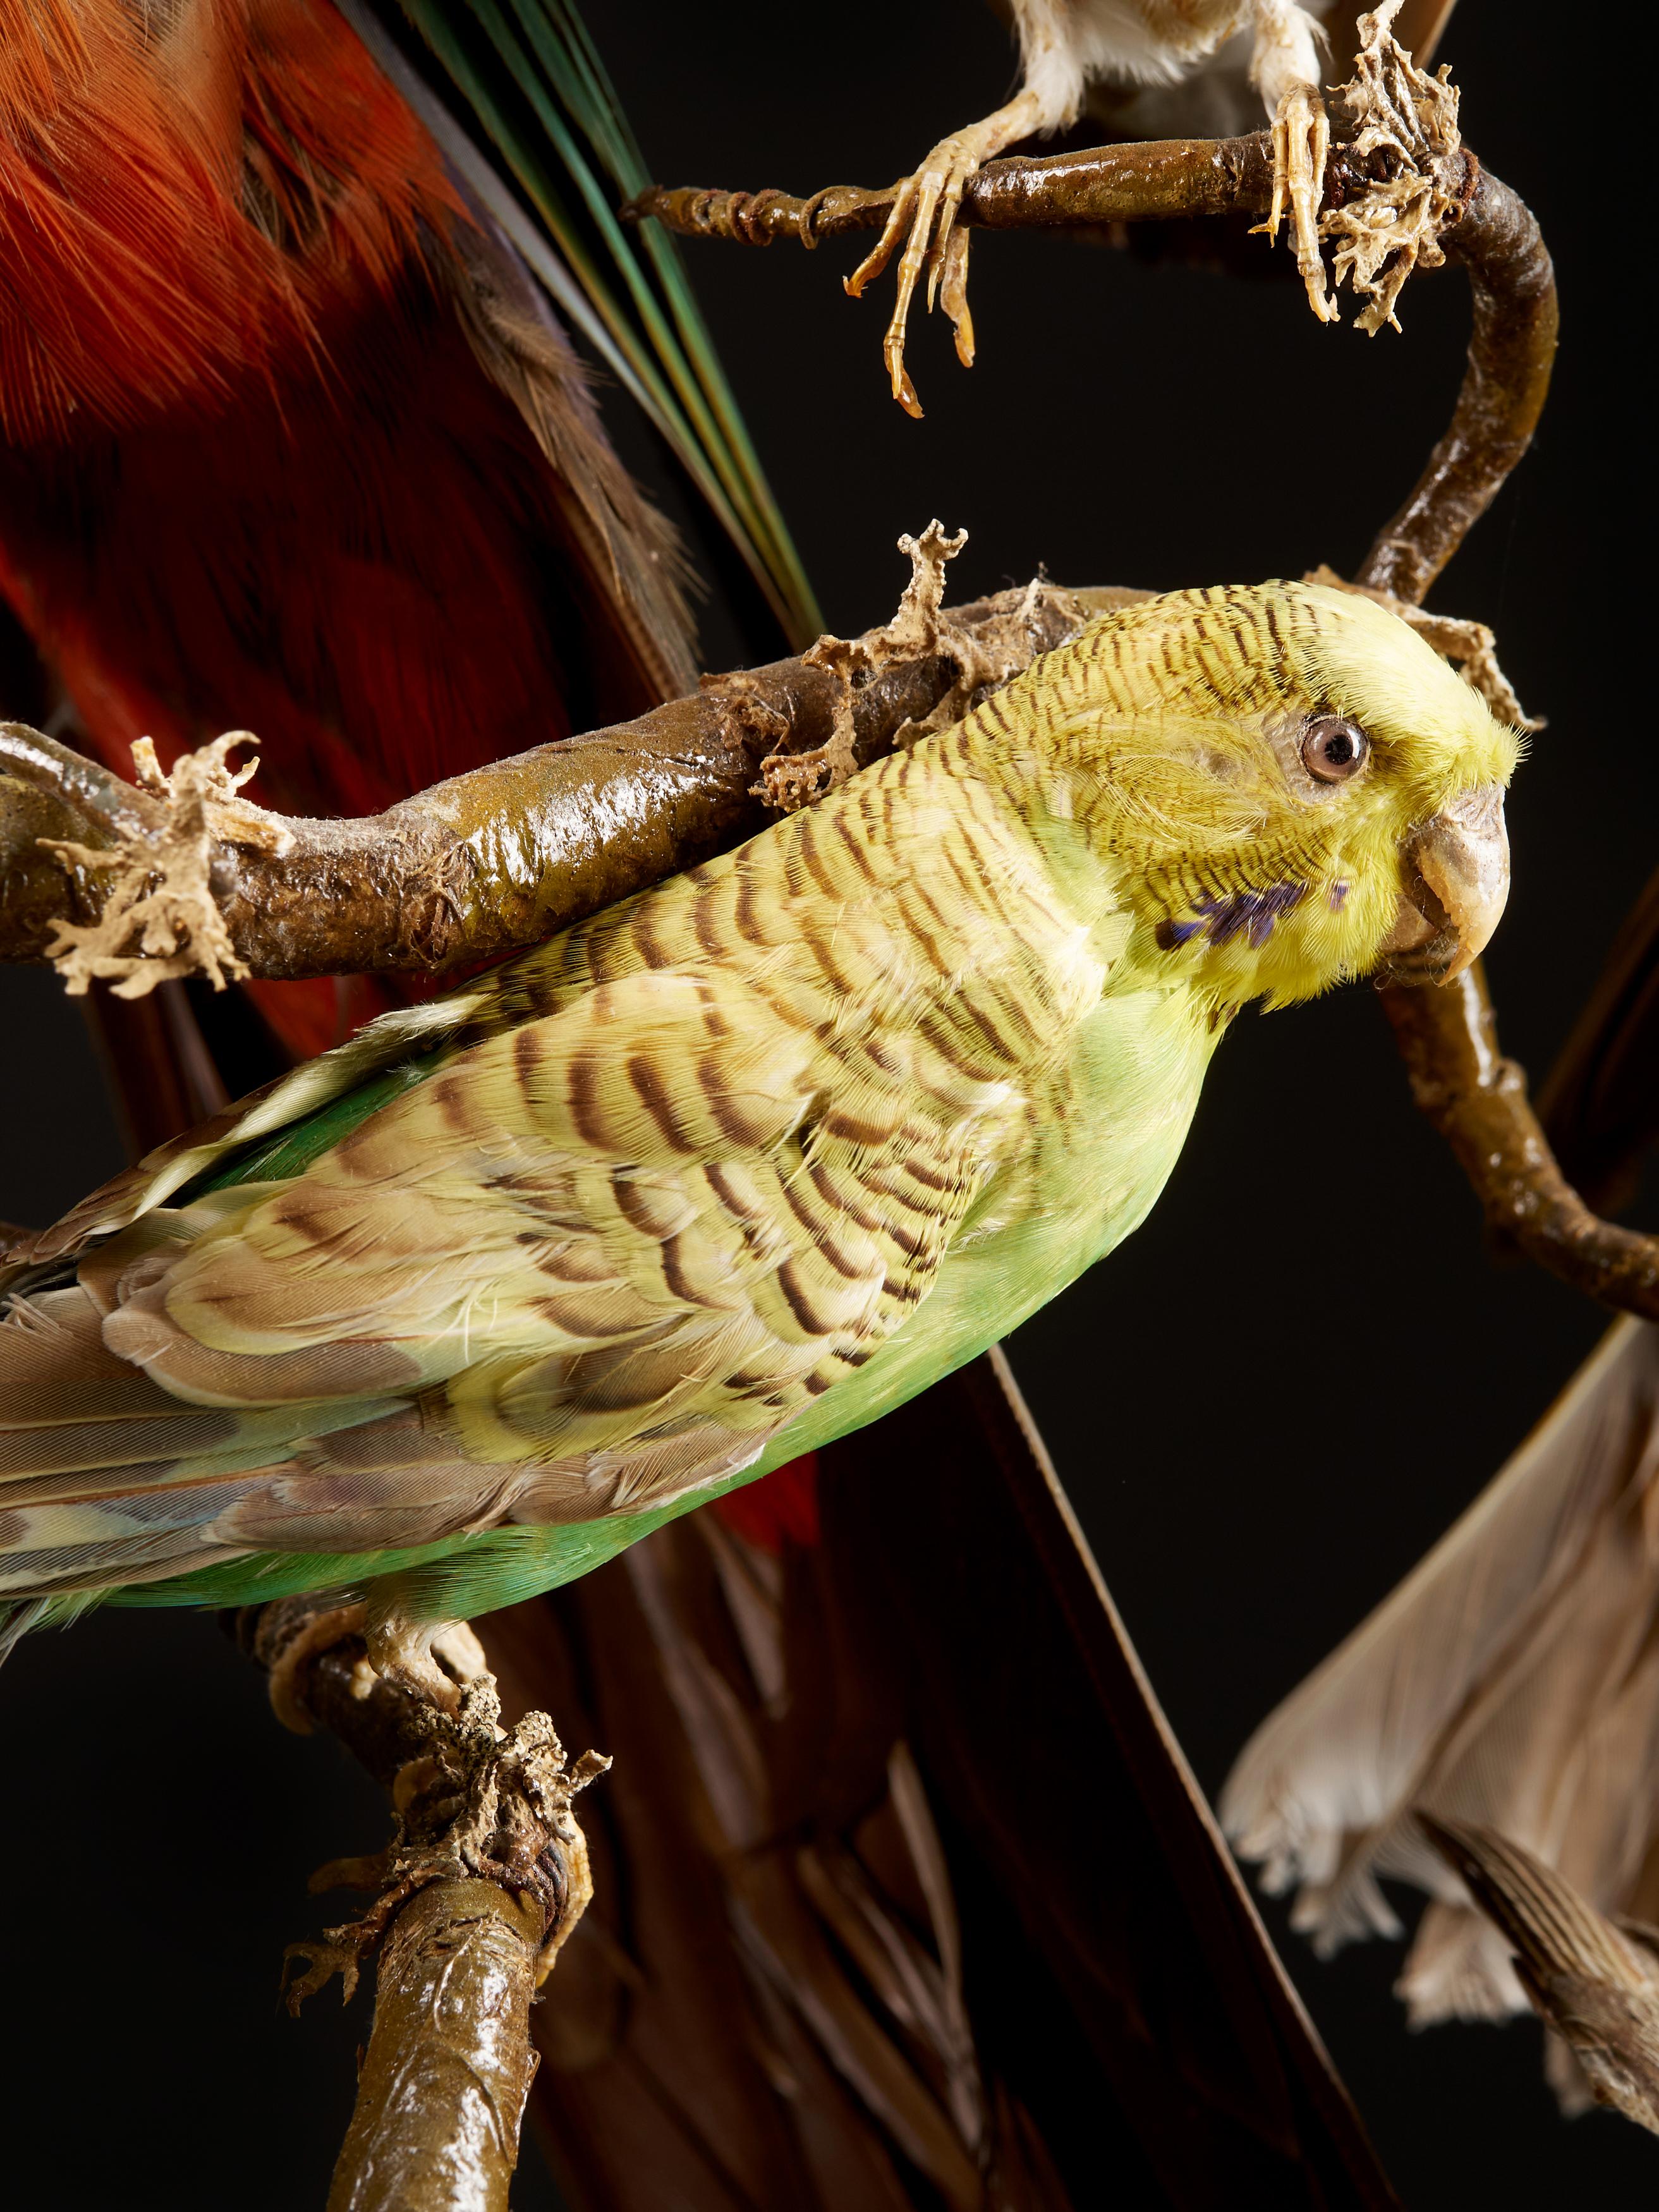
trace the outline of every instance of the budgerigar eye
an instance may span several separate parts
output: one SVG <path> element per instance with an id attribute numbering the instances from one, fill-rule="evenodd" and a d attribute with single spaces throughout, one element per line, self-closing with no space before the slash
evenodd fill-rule
<path id="1" fill-rule="evenodd" d="M 1337 782 L 1352 778 L 1365 763 L 1370 753 L 1370 741 L 1362 729 L 1349 718 L 1327 714 L 1312 720 L 1305 728 L 1301 744 L 1301 756 L 1305 767 L 1318 781 Z"/>

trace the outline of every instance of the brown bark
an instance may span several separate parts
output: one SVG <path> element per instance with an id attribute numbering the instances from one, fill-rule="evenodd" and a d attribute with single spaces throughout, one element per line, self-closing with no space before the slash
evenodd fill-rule
<path id="1" fill-rule="evenodd" d="M 328 2212 L 506 2212 L 523 2113 L 537 2060 L 529 2043 L 529 2008 L 534 1991 L 539 1918 L 493 1882 L 452 1879 L 428 1885 L 404 1905 L 385 1940 L 379 1965 L 374 2029 L 359 2076 L 357 2103 L 327 2197 Z"/>
<path id="2" fill-rule="evenodd" d="M 957 220 L 969 227 L 1001 229 L 1093 228 L 1121 221 L 1266 213 L 1272 194 L 1270 136 L 1264 132 L 1228 140 L 1136 142 L 1039 158 L 1018 156 L 989 162 L 967 182 Z M 752 192 L 654 186 L 639 197 L 627 211 L 636 219 L 654 216 L 677 233 L 762 246 L 790 240 L 811 248 L 825 239 L 882 227 L 901 188 L 897 183 L 878 190 L 837 185 L 803 198 L 770 189 Z"/>
<path id="3" fill-rule="evenodd" d="M 1355 581 L 1418 604 L 1528 447 L 1547 397 L 1558 337 L 1559 308 L 1552 264 L 1535 218 L 1517 195 L 1469 158 L 1477 173 L 1462 220 L 1440 237 L 1445 254 L 1465 267 L 1471 283 L 1473 325 L 1466 371 L 1451 422 L 1407 501 L 1380 532 Z"/>
<path id="4" fill-rule="evenodd" d="M 537 749 L 441 783 L 377 816 L 349 821 L 270 817 L 289 836 L 280 853 L 221 837 L 212 852 L 211 889 L 236 953 L 255 975 L 273 979 L 392 969 L 437 973 L 538 944 L 562 927 L 761 830 L 770 817 L 752 790 L 769 755 L 811 752 L 831 742 L 843 689 L 830 669 L 799 656 L 721 678 L 629 722 Z M 122 838 L 153 837 L 162 819 L 161 802 L 48 737 L 11 723 L 0 726 L 0 958 L 39 961 L 66 905 L 83 921 L 100 913 L 106 879 L 76 870 L 68 901 L 64 866 L 37 842 L 43 837 L 106 849 Z M 1123 596 L 1042 588 L 1003 593 L 948 611 L 949 623 L 976 637 L 994 630 L 1003 656 L 1025 663 L 1071 635 L 1091 611 Z M 952 689 L 957 664 L 945 654 L 925 653 L 890 663 L 852 690 L 854 750 L 860 764 L 884 751 L 904 721 L 923 720 Z"/>
<path id="5" fill-rule="evenodd" d="M 1388 988 L 1379 994 L 1406 1063 L 1415 1102 L 1447 1139 L 1480 1200 L 1490 1226 L 1549 1272 L 1608 1306 L 1659 1321 L 1659 1242 L 1595 1216 L 1565 1181 L 1528 1099 L 1524 1071 L 1501 1055 L 1483 975 L 1476 965 L 1449 988 Z"/>

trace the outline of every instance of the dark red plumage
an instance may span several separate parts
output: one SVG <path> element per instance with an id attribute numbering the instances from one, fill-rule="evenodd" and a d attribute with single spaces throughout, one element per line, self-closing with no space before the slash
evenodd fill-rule
<path id="1" fill-rule="evenodd" d="M 775 1558 L 781 1556 L 787 1544 L 808 1548 L 819 1541 L 818 1480 L 819 1464 L 817 1453 L 810 1453 L 781 1466 L 759 1480 L 727 1493 L 714 1502 L 712 1509 L 734 1534 Z"/>
<path id="2" fill-rule="evenodd" d="M 577 363 L 501 244 L 468 210 L 430 137 L 327 0 L 180 0 L 168 11 L 0 2 L 0 587 L 58 672 L 92 747 L 126 774 L 134 738 L 151 735 L 163 762 L 228 727 L 255 732 L 264 763 L 252 795 L 290 812 L 369 812 L 447 775 L 644 707 L 684 684 L 690 663 L 670 538 L 611 453 Z M 292 1052 L 312 1053 L 337 1040 L 344 1000 L 331 985 L 258 986 L 258 998 Z"/>

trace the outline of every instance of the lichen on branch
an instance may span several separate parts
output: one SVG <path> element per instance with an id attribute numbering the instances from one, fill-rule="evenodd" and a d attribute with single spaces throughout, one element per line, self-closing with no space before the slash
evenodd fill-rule
<path id="1" fill-rule="evenodd" d="M 1386 325 L 1400 330 L 1395 306 L 1413 270 L 1443 265 L 1442 234 L 1462 220 L 1473 180 L 1458 128 L 1459 94 L 1444 64 L 1433 77 L 1420 70 L 1393 36 L 1391 27 L 1403 0 L 1386 0 L 1382 7 L 1359 18 L 1361 44 L 1352 78 L 1333 98 L 1344 123 L 1320 224 L 1320 238 L 1334 247 L 1334 279 L 1368 300 L 1355 319 L 1358 329 L 1373 335 Z"/>
<path id="2" fill-rule="evenodd" d="M 792 812 L 840 786 L 860 766 L 854 710 L 856 689 L 890 668 L 917 661 L 942 662 L 952 672 L 951 679 L 924 715 L 908 718 L 891 732 L 890 744 L 902 748 L 960 720 L 974 703 L 1030 665 L 1033 620 L 1043 586 L 1035 579 L 1014 601 L 974 624 L 956 618 L 943 606 L 946 565 L 967 544 L 966 530 L 951 538 L 936 518 L 918 538 L 904 533 L 896 544 L 912 562 L 912 574 L 890 621 L 852 640 L 824 635 L 802 657 L 806 665 L 826 671 L 834 684 L 831 735 L 812 750 L 776 750 L 763 759 L 754 794 L 775 812 Z"/>
<path id="3" fill-rule="evenodd" d="M 116 825 L 115 842 L 106 848 L 46 836 L 38 841 L 74 879 L 103 876 L 100 908 L 88 923 L 58 919 L 44 952 L 71 995 L 84 995 L 93 980 L 109 981 L 117 996 L 137 999 L 167 980 L 201 974 L 218 990 L 251 973 L 231 940 L 210 880 L 216 847 L 238 844 L 281 859 L 294 845 L 294 836 L 280 819 L 238 795 L 258 768 L 257 757 L 233 773 L 227 764 L 231 752 L 252 741 L 251 732 L 238 730 L 179 758 L 170 774 L 161 770 L 151 739 L 141 737 L 131 748 L 138 787 L 160 802 L 161 813 L 153 829 Z"/>

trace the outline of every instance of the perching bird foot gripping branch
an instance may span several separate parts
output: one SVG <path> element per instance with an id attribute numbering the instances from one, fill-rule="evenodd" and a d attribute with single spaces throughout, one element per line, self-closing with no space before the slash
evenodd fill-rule
<path id="1" fill-rule="evenodd" d="M 363 1965 L 377 1960 L 374 2028 L 360 2069 L 356 2111 L 336 2169 L 329 2207 L 362 2212 L 505 2212 L 526 2099 L 537 2062 L 530 2035 L 530 2003 L 592 1894 L 586 1847 L 570 1800 L 610 1764 L 593 1752 L 568 1763 L 548 1716 L 533 1711 L 504 1731 L 492 1675 L 469 1681 L 452 1713 L 410 1682 L 375 1673 L 345 1608 L 319 1614 L 313 1603 L 279 1601 L 237 1615 L 238 1642 L 271 1676 L 274 1704 L 290 1726 L 328 1729 L 392 1794 L 398 1821 L 393 1845 L 368 1861 L 334 1862 L 313 1877 L 312 1888 L 368 1887 L 377 1893 L 367 1914 L 289 1952 L 310 1963 L 289 1985 L 290 2012 L 338 1972 L 349 2000 Z"/>
<path id="2" fill-rule="evenodd" d="M 1462 149 L 1457 95 L 1445 67 L 1431 78 L 1392 35 L 1401 0 L 1388 0 L 1358 24 L 1362 41 L 1352 80 L 1330 95 L 1329 109 L 1310 85 L 1294 88 L 1269 131 L 1232 140 L 1140 142 L 1042 160 L 1013 159 L 977 166 L 969 134 L 935 149 L 945 169 L 878 190 L 832 185 L 803 198 L 770 189 L 755 192 L 654 187 L 637 196 L 627 211 L 636 222 L 653 216 L 679 232 L 763 246 L 789 238 L 811 249 L 827 237 L 880 227 L 882 241 L 845 285 L 855 298 L 884 265 L 913 212 L 916 222 L 900 274 L 899 304 L 884 346 L 895 396 L 914 416 L 922 414 L 903 362 L 905 325 L 911 295 L 925 265 L 930 307 L 937 299 L 957 327 L 958 358 L 971 367 L 975 340 L 966 302 L 967 248 L 973 228 L 1092 228 L 1136 220 L 1248 214 L 1266 216 L 1256 228 L 1273 239 L 1288 212 L 1291 243 L 1315 315 L 1323 323 L 1339 319 L 1319 253 L 1322 241 L 1333 246 L 1334 276 L 1364 299 L 1357 325 L 1370 333 L 1396 322 L 1395 303 L 1413 268 L 1441 265 L 1444 233 L 1462 218 L 1479 169 Z M 994 140 L 997 146 L 1066 118 L 1030 111 Z M 917 259 L 919 237 L 933 234 L 925 263 Z"/>

